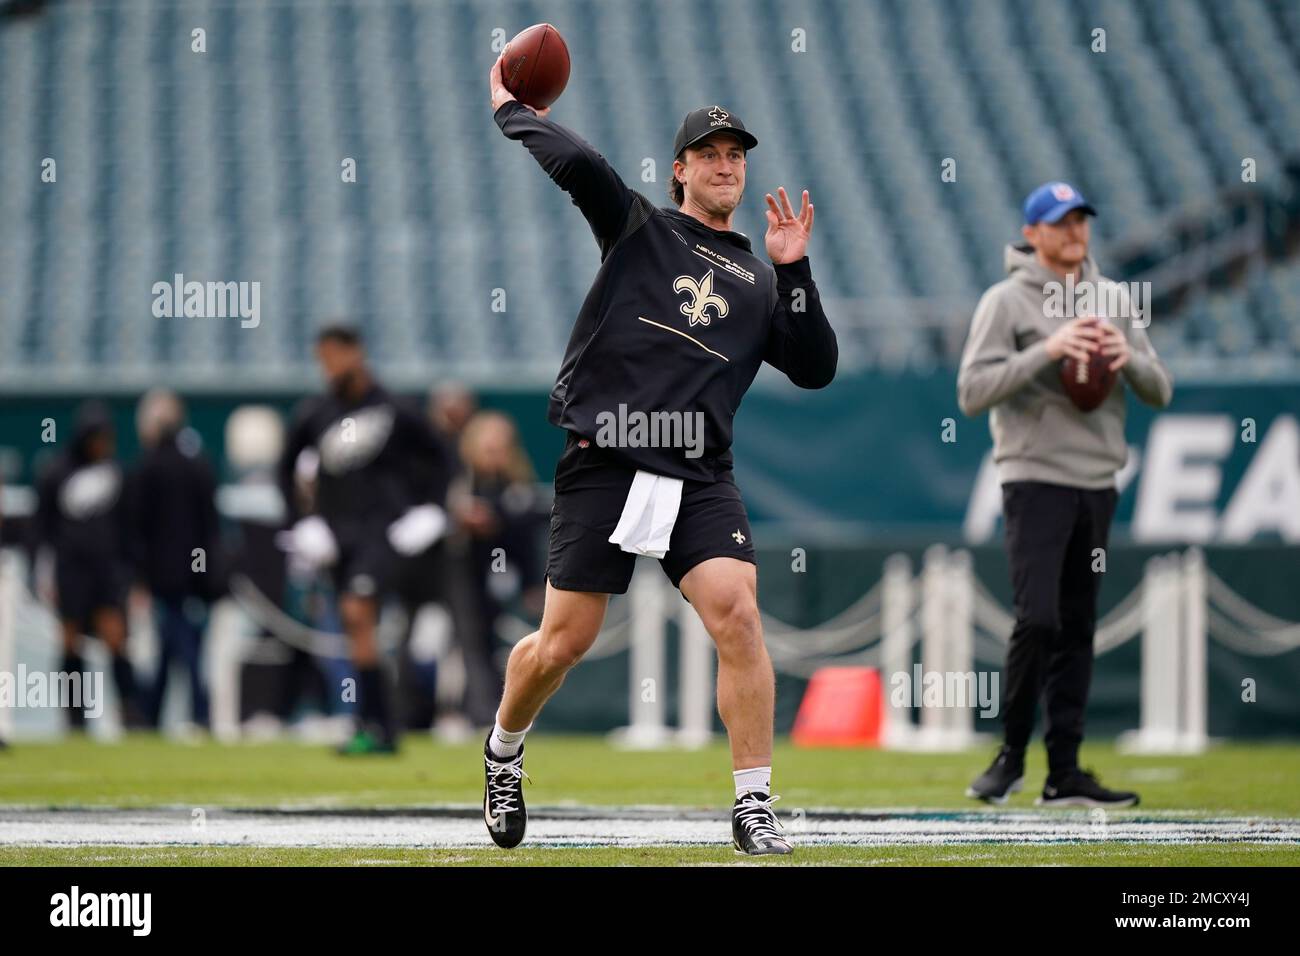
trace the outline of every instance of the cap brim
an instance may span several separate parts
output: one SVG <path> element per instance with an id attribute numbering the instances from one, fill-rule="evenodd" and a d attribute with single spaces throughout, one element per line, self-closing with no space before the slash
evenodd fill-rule
<path id="1" fill-rule="evenodd" d="M 1090 204 L 1076 200 L 1061 203 L 1053 207 L 1037 221 L 1055 225 L 1066 213 L 1079 208 L 1089 215 L 1097 216 L 1097 212 Z"/>
<path id="2" fill-rule="evenodd" d="M 678 155 L 686 149 L 714 134 L 723 133 L 734 135 L 741 141 L 742 145 L 747 151 L 756 147 L 758 142 L 756 138 L 747 131 L 731 127 L 724 126 L 708 130 L 683 144 L 677 152 Z"/>

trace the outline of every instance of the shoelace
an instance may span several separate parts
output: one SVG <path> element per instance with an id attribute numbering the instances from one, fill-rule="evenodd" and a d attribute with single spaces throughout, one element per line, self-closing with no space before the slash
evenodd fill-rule
<path id="1" fill-rule="evenodd" d="M 737 819 L 753 838 L 781 838 L 776 829 L 782 826 L 771 807 L 774 802 L 780 799 L 780 795 L 773 795 L 766 799 L 757 796 L 753 791 L 740 797 L 740 805 L 736 812 Z"/>
<path id="2" fill-rule="evenodd" d="M 518 798 L 514 792 L 515 784 L 522 778 L 531 779 L 523 769 L 522 761 L 498 762 L 486 757 L 488 772 L 488 802 L 494 816 L 519 811 L 514 801 Z"/>

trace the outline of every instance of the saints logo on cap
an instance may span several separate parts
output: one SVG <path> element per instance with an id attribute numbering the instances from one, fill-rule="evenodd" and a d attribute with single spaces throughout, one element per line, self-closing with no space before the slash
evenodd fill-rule
<path id="1" fill-rule="evenodd" d="M 729 113 L 724 109 L 716 105 L 709 111 L 709 116 L 716 121 L 709 125 L 722 125 L 726 123 L 729 117 Z"/>

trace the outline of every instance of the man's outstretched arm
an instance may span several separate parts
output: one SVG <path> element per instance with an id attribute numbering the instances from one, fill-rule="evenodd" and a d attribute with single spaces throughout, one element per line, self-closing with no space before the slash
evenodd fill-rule
<path id="1" fill-rule="evenodd" d="M 501 78 L 501 61 L 500 57 L 490 72 L 494 120 L 508 138 L 521 141 L 556 184 L 568 192 L 587 220 L 605 255 L 617 240 L 626 221 L 633 194 L 601 154 L 574 132 L 546 118 L 550 109 L 537 111 L 519 102 L 505 88 Z"/>

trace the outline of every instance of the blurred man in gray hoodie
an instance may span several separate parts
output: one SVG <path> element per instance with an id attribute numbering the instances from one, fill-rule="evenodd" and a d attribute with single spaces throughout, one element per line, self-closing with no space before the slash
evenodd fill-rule
<path id="1" fill-rule="evenodd" d="M 1040 186 L 1024 201 L 1024 242 L 1006 247 L 1007 278 L 987 290 L 977 306 L 957 377 L 959 406 L 970 417 L 989 409 L 1017 617 L 1005 664 L 1004 743 L 991 766 L 969 788 L 966 795 L 1001 804 L 1023 783 L 1024 753 L 1033 727 L 1037 698 L 1043 695 L 1049 771 L 1038 805 L 1123 807 L 1138 803 L 1137 793 L 1111 791 L 1077 765 L 1092 669 L 1099 573 L 1093 567 L 1106 544 L 1118 494 L 1114 477 L 1128 457 L 1124 431 L 1127 390 L 1152 407 L 1166 407 L 1172 396 L 1172 379 L 1154 352 L 1139 305 L 1124 289 L 1101 276 L 1089 253 L 1091 204 L 1071 185 L 1057 181 Z M 1062 388 L 1057 366 L 1067 355 L 1085 363 L 1096 350 L 1111 359 L 1109 367 L 1121 374 L 1103 404 L 1087 414 L 1077 409 Z"/>

